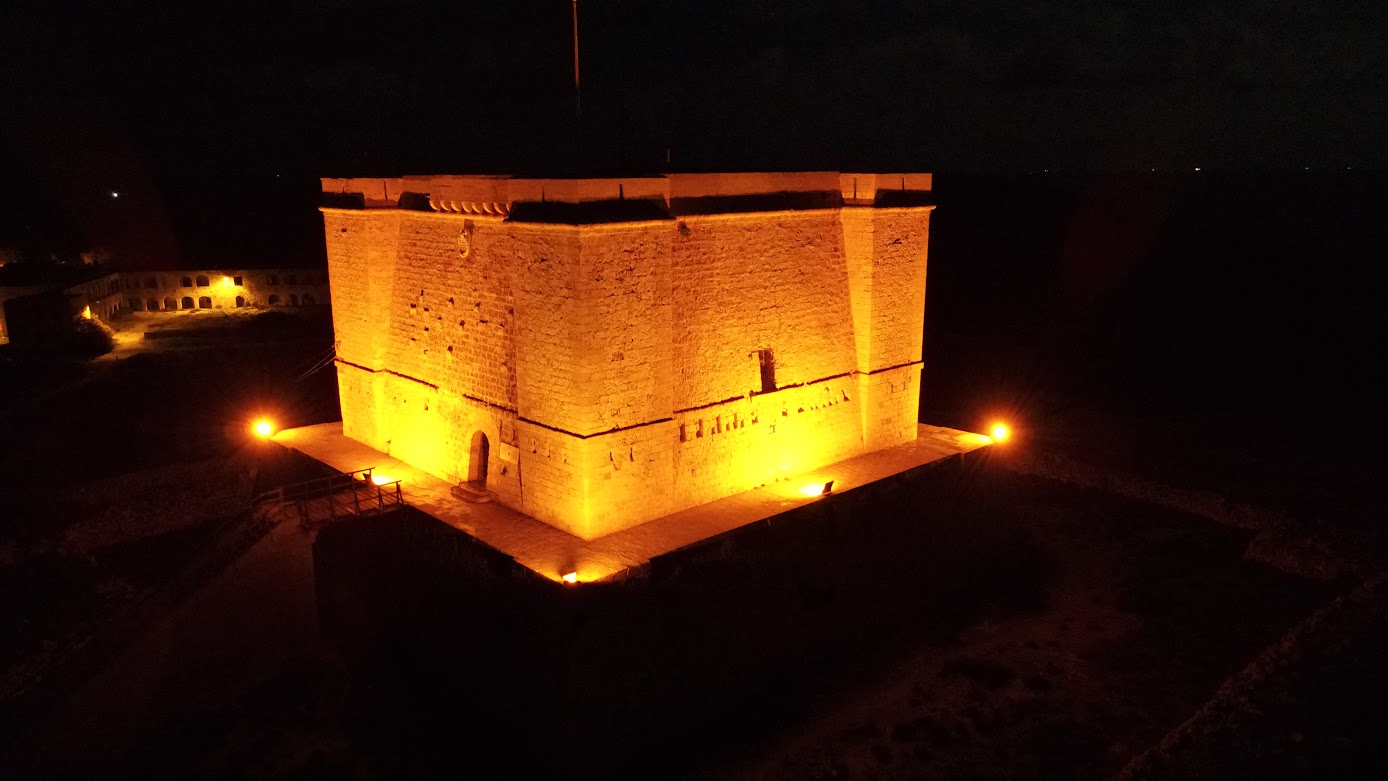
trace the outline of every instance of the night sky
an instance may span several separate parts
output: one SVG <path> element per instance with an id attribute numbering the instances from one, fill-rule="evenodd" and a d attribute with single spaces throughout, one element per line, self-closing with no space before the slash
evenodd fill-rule
<path id="1" fill-rule="evenodd" d="M 113 243 L 156 264 L 212 253 L 203 237 L 234 218 L 249 227 L 228 237 L 224 252 L 245 254 L 271 235 L 303 236 L 299 209 L 321 176 L 451 172 L 578 173 L 663 170 L 674 169 L 916 169 L 942 171 L 1272 170 L 1383 168 L 1388 155 L 1388 5 L 1381 2 L 1270 2 L 1221 7 L 1204 2 L 1175 2 L 755 0 L 727 3 L 585 0 L 579 4 L 584 86 L 582 122 L 573 119 L 569 2 L 405 3 L 288 0 L 256 11 L 246 4 L 18 3 L 0 12 L 0 242 Z M 275 251 L 299 252 L 297 237 Z"/>

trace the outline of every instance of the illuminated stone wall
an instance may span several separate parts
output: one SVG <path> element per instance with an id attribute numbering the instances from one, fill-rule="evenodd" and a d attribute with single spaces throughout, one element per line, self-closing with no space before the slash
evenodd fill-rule
<path id="1" fill-rule="evenodd" d="M 930 187 L 929 176 L 813 174 L 699 175 L 590 180 L 514 180 L 503 177 L 412 177 L 382 180 L 323 180 L 329 205 L 323 208 L 338 350 L 344 433 L 449 481 L 465 482 L 484 470 L 473 460 L 479 432 L 489 444 L 484 487 L 509 506 L 588 539 L 916 436 Z"/>
<path id="2" fill-rule="evenodd" d="M 87 309 L 93 316 L 103 320 L 112 320 L 124 311 L 124 304 L 119 294 L 122 282 L 119 274 L 110 274 L 105 276 L 69 287 L 63 291 L 68 303 L 68 315 L 75 316 Z"/>
<path id="3" fill-rule="evenodd" d="M 217 268 L 191 271 L 120 272 L 119 277 L 119 299 L 123 311 L 156 311 L 167 312 L 212 309 L 296 307 L 330 304 L 326 274 L 320 269 L 297 268 L 254 269 Z"/>

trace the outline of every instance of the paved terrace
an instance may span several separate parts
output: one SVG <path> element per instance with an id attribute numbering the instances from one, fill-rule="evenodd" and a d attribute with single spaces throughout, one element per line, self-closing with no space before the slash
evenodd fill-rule
<path id="1" fill-rule="evenodd" d="M 340 421 L 281 431 L 273 440 L 344 472 L 373 468 L 375 472 L 401 481 L 405 502 L 513 557 L 520 564 L 548 578 L 560 580 L 565 573 L 576 573 L 580 582 L 599 580 L 647 563 L 652 558 L 724 532 L 765 519 L 817 500 L 800 492 L 806 487 L 833 480 L 836 494 L 927 464 L 975 450 L 992 443 L 987 436 L 922 424 L 916 441 L 848 459 L 771 484 L 691 508 L 588 542 L 495 502 L 476 504 L 454 497 L 449 483 L 343 435 Z"/>

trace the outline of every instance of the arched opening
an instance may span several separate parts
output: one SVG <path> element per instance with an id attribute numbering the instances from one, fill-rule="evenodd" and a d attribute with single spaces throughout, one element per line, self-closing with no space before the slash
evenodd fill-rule
<path id="1" fill-rule="evenodd" d="M 186 310 L 194 308 L 194 302 L 191 296 L 184 296 L 181 300 L 181 308 Z"/>
<path id="2" fill-rule="evenodd" d="M 776 380 L 776 365 L 773 350 L 768 348 L 758 349 L 759 359 L 759 370 L 762 393 L 771 393 L 777 389 Z"/>
<path id="3" fill-rule="evenodd" d="M 211 308 L 212 304 L 210 297 L 206 296 L 203 296 L 198 298 L 198 307 L 201 309 L 206 309 Z"/>
<path id="4" fill-rule="evenodd" d="M 314 295 L 305 293 L 301 302 L 305 305 L 312 305 L 316 304 L 316 300 Z"/>
<path id="5" fill-rule="evenodd" d="M 299 299 L 297 294 L 291 293 L 289 297 L 291 307 L 292 306 L 299 306 Z"/>
<path id="6" fill-rule="evenodd" d="M 173 310 L 177 309 L 177 305 L 174 298 L 170 297 L 166 297 L 164 300 L 164 310 Z"/>
<path id="7" fill-rule="evenodd" d="M 141 307 L 139 298 L 138 300 L 133 298 L 128 301 L 129 308 L 133 311 L 138 311 Z"/>
<path id="8" fill-rule="evenodd" d="M 245 297 L 237 295 L 235 299 L 235 306 L 240 308 L 245 306 Z"/>
<path id="9" fill-rule="evenodd" d="M 209 278 L 204 275 L 200 275 L 196 277 L 197 285 L 199 287 L 209 287 Z"/>
<path id="10" fill-rule="evenodd" d="M 149 311 L 158 311 L 160 307 L 158 299 L 154 298 L 149 298 L 146 302 L 146 309 Z"/>
<path id="11" fill-rule="evenodd" d="M 280 296 L 277 294 L 271 294 L 268 298 L 268 304 L 272 306 L 278 305 L 280 302 Z"/>
<path id="12" fill-rule="evenodd" d="M 478 489 L 485 489 L 487 480 L 489 456 L 489 441 L 486 435 L 479 431 L 474 433 L 471 443 L 468 471 L 468 481 L 471 487 Z"/>
<path id="13" fill-rule="evenodd" d="M 191 277 L 185 276 L 180 279 L 180 285 L 183 287 L 192 287 L 193 285 Z"/>
<path id="14" fill-rule="evenodd" d="M 156 278 L 152 276 L 147 276 L 144 281 L 144 288 L 157 288 Z"/>

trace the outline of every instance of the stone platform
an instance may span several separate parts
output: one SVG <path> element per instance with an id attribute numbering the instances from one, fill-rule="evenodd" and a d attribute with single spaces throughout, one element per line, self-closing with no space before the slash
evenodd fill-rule
<path id="1" fill-rule="evenodd" d="M 694 507 L 588 542 L 495 502 L 478 504 L 465 501 L 452 494 L 453 485 L 343 435 L 340 421 L 281 431 L 273 437 L 276 442 L 343 472 L 374 468 L 376 474 L 400 480 L 406 503 L 510 556 L 526 568 L 556 581 L 573 572 L 580 583 L 602 580 L 648 563 L 652 558 L 748 524 L 757 522 L 820 499 L 806 493 L 832 479 L 836 494 L 930 463 L 973 451 L 992 443 L 988 436 L 922 424 L 916 441 L 849 459 L 732 496 Z"/>

